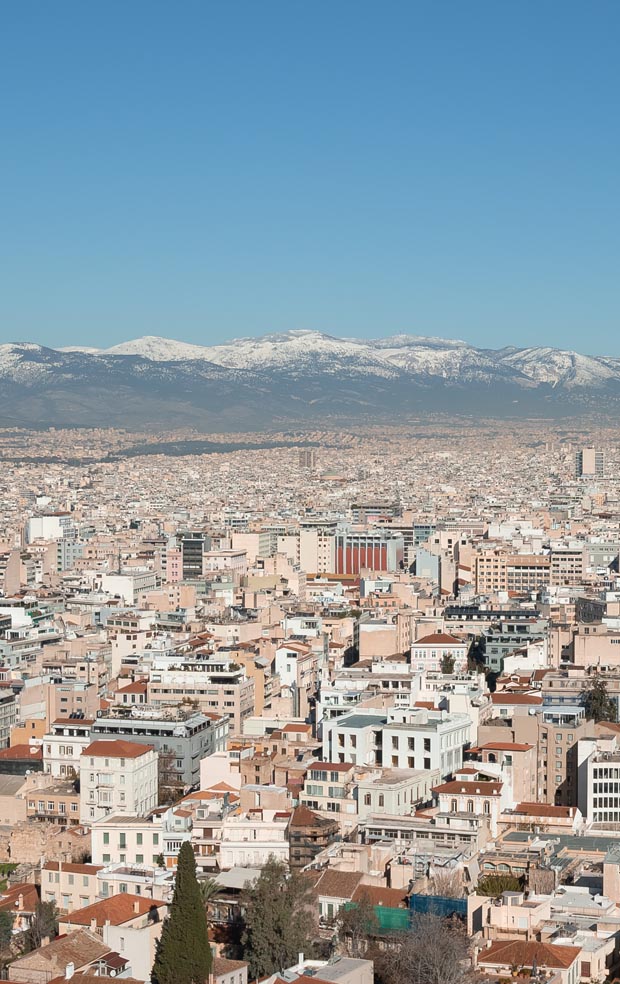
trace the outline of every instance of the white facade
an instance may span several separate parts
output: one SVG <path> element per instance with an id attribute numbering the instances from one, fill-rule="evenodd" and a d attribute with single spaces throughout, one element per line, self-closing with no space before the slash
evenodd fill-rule
<path id="1" fill-rule="evenodd" d="M 90 733 L 92 722 L 81 719 L 69 719 L 54 721 L 49 733 L 44 736 L 43 743 L 43 754 L 44 770 L 55 778 L 62 779 L 80 775 L 80 764 L 82 752 L 90 743 Z"/>
<path id="2" fill-rule="evenodd" d="M 450 672 L 462 673 L 466 671 L 467 667 L 468 644 L 457 638 L 443 633 L 434 633 L 412 643 L 411 650 L 411 668 L 415 669 L 439 673 L 442 669 L 443 659 L 449 659 L 453 665 Z"/>
<path id="3" fill-rule="evenodd" d="M 258 810 L 239 816 L 227 816 L 222 823 L 220 850 L 220 868 L 227 869 L 234 867 L 262 867 L 271 856 L 287 864 L 289 860 L 288 828 L 291 814 L 268 810 Z"/>
<path id="4" fill-rule="evenodd" d="M 92 853 L 93 863 L 103 865 L 125 864 L 129 866 L 157 867 L 162 858 L 166 867 L 175 867 L 177 856 L 183 842 L 191 838 L 191 818 L 177 813 L 172 809 L 148 817 L 117 815 L 102 818 L 93 824 L 91 830 Z"/>
<path id="5" fill-rule="evenodd" d="M 112 596 L 121 598 L 125 605 L 132 606 L 136 604 L 139 596 L 142 592 L 155 589 L 158 585 L 158 577 L 153 571 L 142 571 L 129 574 L 102 574 L 101 589 Z"/>
<path id="6" fill-rule="evenodd" d="M 599 827 L 609 827 L 615 830 L 620 822 L 620 751 L 617 746 L 616 735 L 594 739 L 585 739 L 578 742 L 577 756 L 578 762 L 578 799 L 579 807 L 589 823 L 595 824 Z"/>
<path id="7" fill-rule="evenodd" d="M 369 708 L 362 713 L 355 712 L 323 722 L 323 760 L 400 769 L 437 770 L 443 779 L 462 767 L 464 749 L 471 741 L 472 718 L 465 714 L 415 708 L 403 709 L 394 708 L 373 714 Z"/>
<path id="8" fill-rule="evenodd" d="M 117 813 L 144 814 L 157 807 L 158 781 L 158 755 L 151 747 L 117 739 L 108 740 L 102 739 L 93 742 L 84 749 L 80 758 L 80 822 L 90 824 L 106 816 Z"/>
<path id="9" fill-rule="evenodd" d="M 28 520 L 26 530 L 26 539 L 29 544 L 38 539 L 47 540 L 55 540 L 60 539 L 73 533 L 75 529 L 74 523 L 74 519 L 71 514 L 61 513 L 32 517 Z"/>

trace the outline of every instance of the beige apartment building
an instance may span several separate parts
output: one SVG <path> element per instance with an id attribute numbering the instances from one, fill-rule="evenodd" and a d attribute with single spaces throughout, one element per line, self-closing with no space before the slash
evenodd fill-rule
<path id="1" fill-rule="evenodd" d="M 500 549 L 479 553 L 476 559 L 476 591 L 481 594 L 491 594 L 501 590 L 516 594 L 525 594 L 549 585 L 551 581 L 551 559 L 549 555 L 507 553 Z"/>
<path id="2" fill-rule="evenodd" d="M 45 902 L 53 902 L 61 912 L 66 913 L 91 905 L 98 899 L 98 884 L 97 873 L 102 870 L 102 866 L 91 864 L 82 864 L 54 861 L 43 861 L 41 865 L 41 899 Z"/>
<path id="3" fill-rule="evenodd" d="M 503 718 L 508 726 L 500 729 L 491 722 L 480 727 L 478 735 L 479 746 L 486 746 L 497 741 L 533 745 L 537 748 L 537 795 L 527 797 L 538 802 L 561 806 L 571 806 L 577 802 L 577 744 L 581 739 L 595 736 L 596 726 L 594 722 L 585 719 L 583 709 L 572 705 L 543 707 L 539 705 L 534 713 L 515 714 L 510 718 Z M 513 700 L 518 696 L 527 695 L 513 695 Z"/>
<path id="4" fill-rule="evenodd" d="M 214 659 L 206 661 L 208 669 L 153 670 L 148 685 L 148 702 L 155 705 L 187 702 L 197 704 L 199 709 L 204 712 L 228 717 L 230 724 L 230 733 L 242 733 L 244 720 L 254 713 L 254 679 L 247 677 L 243 667 L 228 659 L 220 660 Z"/>

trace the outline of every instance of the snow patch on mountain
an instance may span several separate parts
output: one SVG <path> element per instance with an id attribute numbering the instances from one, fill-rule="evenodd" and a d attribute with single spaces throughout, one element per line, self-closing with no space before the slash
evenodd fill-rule
<path id="1" fill-rule="evenodd" d="M 118 344 L 107 349 L 97 351 L 97 355 L 125 355 L 142 357 L 151 361 L 164 362 L 169 362 L 201 359 L 209 361 L 206 347 L 176 340 L 153 336 L 144 336 L 139 338 Z"/>

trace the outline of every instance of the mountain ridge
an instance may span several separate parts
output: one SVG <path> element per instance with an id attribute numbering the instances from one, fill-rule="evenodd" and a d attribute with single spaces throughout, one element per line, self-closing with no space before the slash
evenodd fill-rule
<path id="1" fill-rule="evenodd" d="M 616 413 L 620 402 L 620 357 L 584 355 L 574 351 L 545 347 L 478 348 L 464 341 L 403 334 L 377 339 L 342 338 L 317 331 L 300 329 L 206 346 L 155 336 L 145 336 L 104 349 L 75 346 L 55 349 L 28 342 L 0 344 L 0 425 L 69 426 L 82 422 L 118 425 L 125 417 L 128 425 L 166 426 L 171 422 L 221 430 L 315 420 L 391 419 L 432 411 L 500 416 L 579 413 L 597 410 Z"/>

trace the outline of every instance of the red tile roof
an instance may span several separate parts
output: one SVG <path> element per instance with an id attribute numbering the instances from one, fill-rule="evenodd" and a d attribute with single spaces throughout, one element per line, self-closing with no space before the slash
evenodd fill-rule
<path id="1" fill-rule="evenodd" d="M 451 645 L 466 646 L 466 644 L 463 640 L 451 635 L 444 633 L 432 633 L 412 643 L 412 648 L 423 646 L 444 646 Z"/>
<path id="2" fill-rule="evenodd" d="M 469 781 L 453 780 L 432 788 L 434 792 L 451 794 L 460 793 L 464 793 L 470 795 L 499 795 L 503 786 L 503 782 L 485 780 L 475 781 Z"/>
<path id="3" fill-rule="evenodd" d="M 550 804 L 541 804 L 534 802 L 519 802 L 512 812 L 532 816 L 542 816 L 550 818 L 565 819 L 572 819 L 575 815 L 575 806 L 557 806 Z"/>
<path id="4" fill-rule="evenodd" d="M 496 705 L 506 704 L 521 705 L 541 705 L 543 702 L 543 696 L 536 694 L 531 694 L 502 692 L 503 693 L 495 693 L 491 694 L 491 702 Z"/>
<path id="5" fill-rule="evenodd" d="M 153 750 L 153 746 L 134 742 L 127 741 L 123 739 L 97 739 L 84 749 L 82 753 L 82 756 L 120 758 L 137 758 Z"/>
<path id="6" fill-rule="evenodd" d="M 42 760 L 43 756 L 43 751 L 42 746 L 33 746 L 26 744 L 18 744 L 0 750 L 0 760 L 14 761 L 21 760 Z"/>
<path id="7" fill-rule="evenodd" d="M 76 910 L 61 918 L 61 923 L 77 926 L 77 925 L 90 926 L 92 920 L 96 921 L 97 927 L 103 927 L 108 920 L 113 925 L 122 925 L 147 914 L 152 906 L 159 908 L 165 906 L 164 902 L 126 893 L 119 893 L 109 898 L 103 899 L 89 906 Z"/>
<path id="8" fill-rule="evenodd" d="M 581 948 L 577 947 L 536 942 L 536 941 L 508 940 L 493 943 L 479 954 L 477 963 L 507 966 L 515 965 L 531 968 L 535 960 L 538 967 L 544 966 L 554 969 L 568 969 L 579 956 Z"/>

